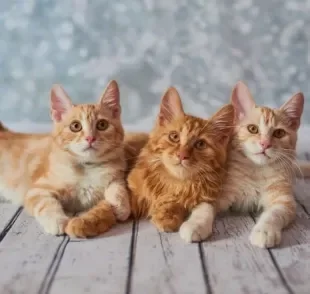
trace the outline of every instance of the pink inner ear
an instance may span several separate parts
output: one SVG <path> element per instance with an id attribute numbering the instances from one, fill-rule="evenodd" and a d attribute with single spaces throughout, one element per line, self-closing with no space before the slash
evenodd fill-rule
<path id="1" fill-rule="evenodd" d="M 61 113 L 54 110 L 52 110 L 52 115 L 55 121 L 56 119 L 57 122 L 61 121 L 62 117 L 62 114 Z"/>
<path id="2" fill-rule="evenodd" d="M 57 121 L 61 121 L 62 117 L 67 111 L 68 110 L 65 106 L 62 100 L 57 97 L 53 97 L 51 101 L 52 101 L 52 103 L 51 105 L 53 118 Z"/>
<path id="3" fill-rule="evenodd" d="M 170 122 L 173 118 L 182 117 L 184 114 L 184 112 L 180 96 L 178 92 L 174 87 L 170 87 L 165 93 L 162 98 L 160 108 L 160 112 L 158 116 L 158 121 L 160 125 L 162 125 L 166 122 Z"/>
<path id="4" fill-rule="evenodd" d="M 236 117 L 240 120 L 242 120 L 253 107 L 255 107 L 255 103 L 248 88 L 243 82 L 239 81 L 234 88 L 231 97 L 231 102 L 235 108 L 236 113 Z"/>
<path id="5" fill-rule="evenodd" d="M 298 128 L 300 124 L 301 114 L 302 116 L 304 105 L 304 98 L 303 93 L 296 93 L 290 100 L 284 104 L 281 108 L 286 114 L 287 117 L 289 118 L 290 122 L 292 128 Z"/>
<path id="6" fill-rule="evenodd" d="M 112 118 L 117 118 L 120 116 L 121 112 L 120 99 L 120 95 L 119 88 L 117 82 L 113 80 L 109 83 L 102 96 L 100 100 L 100 103 L 103 108 L 103 111 L 106 107 L 110 110 Z"/>
<path id="7" fill-rule="evenodd" d="M 115 106 L 112 110 L 112 117 L 115 118 L 119 117 L 120 115 L 120 107 L 119 106 Z"/>
<path id="8" fill-rule="evenodd" d="M 51 114 L 53 119 L 58 122 L 62 120 L 63 116 L 72 106 L 71 100 L 60 85 L 54 85 L 51 91 L 51 96 L 50 100 L 51 104 Z"/>

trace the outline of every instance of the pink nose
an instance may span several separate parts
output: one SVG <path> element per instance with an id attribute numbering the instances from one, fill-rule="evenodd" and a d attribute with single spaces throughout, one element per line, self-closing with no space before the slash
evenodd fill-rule
<path id="1" fill-rule="evenodd" d="M 263 148 L 265 150 L 271 147 L 271 145 L 270 141 L 266 140 L 262 140 L 261 139 L 260 144 Z"/>
<path id="2" fill-rule="evenodd" d="M 182 150 L 181 150 L 178 155 L 178 156 L 181 161 L 184 160 L 188 160 L 190 157 L 188 151 Z"/>
<path id="3" fill-rule="evenodd" d="M 86 139 L 86 141 L 90 144 L 96 141 L 96 138 L 92 136 L 87 136 Z"/>

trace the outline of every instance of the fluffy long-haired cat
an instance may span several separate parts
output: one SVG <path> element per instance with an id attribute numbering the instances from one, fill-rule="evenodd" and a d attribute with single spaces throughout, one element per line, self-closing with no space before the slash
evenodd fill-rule
<path id="1" fill-rule="evenodd" d="M 58 85 L 54 85 L 51 91 L 51 114 L 54 124 L 53 132 L 48 135 L 14 133 L 5 129 L 0 133 L 1 163 L 0 183 L 1 195 L 18 204 L 23 204 L 28 212 L 35 217 L 46 232 L 55 235 L 66 233 L 72 236 L 82 237 L 95 236 L 108 230 L 118 220 L 126 220 L 130 213 L 130 208 L 124 175 L 126 168 L 126 164 L 124 156 L 124 133 L 120 117 L 121 111 L 118 86 L 115 81 L 111 81 L 97 104 L 82 104 L 74 105 L 62 87 Z M 69 218 L 68 214 L 83 212 L 87 211 L 73 218 Z"/>
<path id="2" fill-rule="evenodd" d="M 218 211 L 224 211 L 230 208 L 241 211 L 262 211 L 250 235 L 250 242 L 254 245 L 264 248 L 274 247 L 280 243 L 282 230 L 295 219 L 296 207 L 292 189 L 292 181 L 295 175 L 295 149 L 297 141 L 297 132 L 299 127 L 304 104 L 304 97 L 302 93 L 297 93 L 278 109 L 256 106 L 248 88 L 243 82 L 239 82 L 232 91 L 231 102 L 235 106 L 236 118 L 236 125 L 232 139 L 228 157 L 227 176 L 220 196 L 217 203 Z M 210 223 L 205 224 L 209 227 Z"/>
<path id="3" fill-rule="evenodd" d="M 185 114 L 179 94 L 175 88 L 170 88 L 164 95 L 161 101 L 160 110 L 155 127 L 150 134 L 148 143 L 142 150 L 134 167 L 128 175 L 128 184 L 131 194 L 132 217 L 149 217 L 158 229 L 166 232 L 179 231 L 182 238 L 187 241 L 192 240 L 199 241 L 208 237 L 212 230 L 212 226 L 204 226 L 210 216 L 213 218 L 215 202 L 223 180 L 223 172 L 226 161 L 227 145 L 232 129 L 234 117 L 234 109 L 232 105 L 227 105 L 222 108 L 208 120 Z"/>

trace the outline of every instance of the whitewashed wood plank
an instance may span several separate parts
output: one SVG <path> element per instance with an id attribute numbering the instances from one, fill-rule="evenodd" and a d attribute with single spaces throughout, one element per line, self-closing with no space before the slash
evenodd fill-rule
<path id="1" fill-rule="evenodd" d="M 206 293 L 206 288 L 203 276 L 202 267 L 199 255 L 198 244 L 186 244 L 180 238 L 178 233 L 172 233 L 168 234 L 164 233 L 159 234 L 155 227 L 148 221 L 140 221 L 138 228 L 134 266 L 132 276 L 131 293 L 136 294 L 175 294 L 196 294 Z"/>
<path id="2" fill-rule="evenodd" d="M 114 294 L 125 293 L 128 270 L 129 258 L 129 251 L 132 233 L 132 223 L 127 223 L 116 226 L 109 232 L 95 239 L 79 240 L 74 239 L 69 242 L 66 248 L 49 293 L 53 294 L 66 293 L 82 294 L 83 293 L 101 293 Z"/>
<path id="3" fill-rule="evenodd" d="M 295 187 L 296 192 L 295 194 L 297 198 L 298 201 L 301 205 L 308 213 L 309 215 L 310 211 L 310 180 L 309 178 L 306 178 L 302 179 L 298 179 L 296 184 Z M 299 157 L 304 160 L 308 160 L 310 164 L 309 158 L 310 160 L 310 155 L 308 154 L 301 154 Z"/>
<path id="4" fill-rule="evenodd" d="M 282 282 L 268 251 L 252 246 L 248 239 L 250 232 L 254 225 L 254 222 L 250 216 L 228 214 L 218 217 L 216 221 L 212 238 L 208 241 L 203 243 L 206 267 L 212 292 L 218 294 L 234 293 L 243 294 L 249 294 L 253 293 L 258 294 L 281 294 L 288 293 Z"/>
<path id="5" fill-rule="evenodd" d="M 16 294 L 21 293 L 26 294 L 39 293 L 44 279 L 47 274 L 49 267 L 53 264 L 55 254 L 57 251 L 59 246 L 63 241 L 65 237 L 57 237 L 45 234 L 39 226 L 34 218 L 30 217 L 23 211 L 21 214 L 0 244 L 0 254 L 1 266 L 0 285 L 1 293 L 12 293 Z"/>
<path id="6" fill-rule="evenodd" d="M 297 216 L 296 220 L 284 233 L 282 242 L 280 247 L 271 250 L 271 251 L 278 266 L 292 293 L 305 294 L 309 294 L 310 284 L 309 276 L 310 278 L 310 220 L 309 216 L 299 204 L 297 210 Z M 297 183 L 295 190 L 296 197 L 305 207 L 307 203 L 302 202 L 308 198 L 303 195 L 307 193 L 309 197 L 310 183 L 307 184 L 303 183 L 302 187 Z"/>
<path id="7" fill-rule="evenodd" d="M 19 215 L 20 213 L 19 207 L 15 205 L 8 203 L 4 202 L 0 202 L 0 242 L 2 239 L 15 221 Z"/>

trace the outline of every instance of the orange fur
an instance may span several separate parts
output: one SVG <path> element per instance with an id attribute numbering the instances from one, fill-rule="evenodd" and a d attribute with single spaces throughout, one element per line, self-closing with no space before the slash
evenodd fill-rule
<path id="1" fill-rule="evenodd" d="M 227 164 L 227 176 L 224 182 L 221 195 L 218 199 L 217 204 L 218 210 L 222 211 L 231 208 L 244 211 L 263 211 L 251 233 L 250 240 L 252 244 L 263 248 L 277 246 L 281 240 L 282 229 L 293 221 L 296 213 L 296 205 L 293 193 L 292 181 L 295 175 L 295 149 L 297 141 L 297 135 L 304 104 L 304 98 L 302 93 L 297 93 L 279 109 L 273 109 L 256 105 L 245 83 L 239 82 L 234 89 L 232 95 L 232 102 L 235 107 L 237 117 L 236 126 L 229 152 Z"/>
<path id="2" fill-rule="evenodd" d="M 16 203 L 24 205 L 26 210 L 37 219 L 46 232 L 53 234 L 63 234 L 65 230 L 70 236 L 85 237 L 97 235 L 106 232 L 117 220 L 126 220 L 130 213 L 130 209 L 125 180 L 126 163 L 124 155 L 124 133 L 120 117 L 119 92 L 117 83 L 112 80 L 97 104 L 89 104 L 73 105 L 68 96 L 60 86 L 55 85 L 51 92 L 51 113 L 54 123 L 54 128 L 52 134 L 25 134 L 9 131 L 0 133 L 0 157 L 2 169 L 0 176 L 0 184 L 1 194 Z M 69 215 L 83 212 L 81 216 L 70 219 Z M 101 222 L 98 221 L 100 215 Z"/>
<path id="3" fill-rule="evenodd" d="M 150 136 L 146 133 L 125 133 L 124 144 L 124 148 L 125 156 L 127 163 L 127 172 L 129 172 L 133 167 L 141 150 L 146 144 Z"/>
<path id="4" fill-rule="evenodd" d="M 179 230 L 182 224 L 188 225 L 184 221 L 188 215 L 197 216 L 193 212 L 200 204 L 205 203 L 213 207 L 219 192 L 222 180 L 223 171 L 226 161 L 226 152 L 228 140 L 231 132 L 234 116 L 234 110 L 232 105 L 226 105 L 214 115 L 211 119 L 207 120 L 185 114 L 182 105 L 179 95 L 174 88 L 170 88 L 162 98 L 161 108 L 156 125 L 150 134 L 149 140 L 142 150 L 134 167 L 128 175 L 128 185 L 131 192 L 131 200 L 132 214 L 135 218 L 142 217 L 150 217 L 152 221 L 159 230 L 169 232 Z M 205 232 L 195 239 L 205 239 L 211 232 Z M 172 134 L 177 134 L 173 141 L 168 137 Z M 184 239 L 189 238 L 185 235 Z"/>

